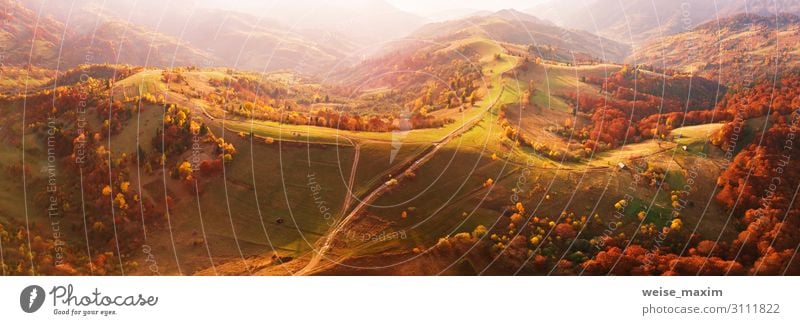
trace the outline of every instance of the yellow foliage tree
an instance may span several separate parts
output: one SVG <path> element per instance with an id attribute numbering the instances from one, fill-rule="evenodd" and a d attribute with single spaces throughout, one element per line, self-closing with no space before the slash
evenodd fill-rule
<path id="1" fill-rule="evenodd" d="M 676 231 L 681 229 L 683 224 L 681 220 L 679 219 L 673 219 L 670 226 L 671 229 Z"/>
<path id="2" fill-rule="evenodd" d="M 512 224 L 520 224 L 523 220 L 523 219 L 522 215 L 518 213 L 514 213 L 510 218 Z"/>
<path id="3" fill-rule="evenodd" d="M 192 168 L 191 164 L 187 161 L 183 161 L 179 166 L 178 169 L 179 175 L 184 179 L 189 179 L 192 175 Z"/>
<path id="4" fill-rule="evenodd" d="M 105 225 L 100 221 L 96 221 L 93 225 L 92 227 L 94 231 L 102 231 L 105 229 Z"/>
<path id="5" fill-rule="evenodd" d="M 123 210 L 126 210 L 128 207 L 127 202 L 123 194 L 122 193 L 118 193 L 115 197 L 114 201 L 117 207 Z"/>
<path id="6" fill-rule="evenodd" d="M 619 201 L 614 205 L 615 209 L 620 210 L 624 209 L 627 205 L 627 201 L 623 199 Z"/>
<path id="7" fill-rule="evenodd" d="M 515 206 L 516 210 L 520 213 L 518 214 L 523 214 L 525 213 L 525 209 L 522 203 L 521 202 L 517 202 Z"/>

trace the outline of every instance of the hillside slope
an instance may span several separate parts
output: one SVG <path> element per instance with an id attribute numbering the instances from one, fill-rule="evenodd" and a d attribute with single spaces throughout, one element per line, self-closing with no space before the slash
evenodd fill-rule
<path id="1" fill-rule="evenodd" d="M 269 18 L 232 11 L 188 6 L 172 3 L 163 6 L 155 2 L 91 1 L 74 3 L 33 0 L 4 0 L 0 9 L 7 15 L 0 44 L 5 50 L 4 63 L 8 65 L 22 65 L 28 62 L 33 40 L 36 65 L 51 68 L 59 66 L 64 70 L 82 64 L 127 64 L 158 67 L 183 66 L 199 66 L 212 67 L 225 66 L 254 71 L 272 71 L 288 69 L 304 72 L 317 72 L 343 59 L 357 47 L 352 40 L 334 32 L 298 29 Z"/>
<path id="2" fill-rule="evenodd" d="M 484 37 L 499 42 L 539 46 L 549 46 L 586 54 L 605 61 L 618 61 L 627 56 L 630 51 L 629 47 L 620 43 L 582 31 L 565 29 L 554 25 L 550 22 L 515 10 L 502 10 L 492 14 L 475 16 L 457 20 L 428 24 L 410 36 L 411 39 L 418 39 L 438 41 L 445 41 L 472 36 Z"/>
<path id="3" fill-rule="evenodd" d="M 683 73 L 694 72 L 698 75 L 717 80 L 722 84 L 735 83 L 749 80 L 796 68 L 800 57 L 800 17 L 794 15 L 764 16 L 740 14 L 723 20 L 706 23 L 686 32 L 651 41 L 640 48 L 629 58 L 628 62 L 653 66 L 657 69 L 673 69 Z"/>
<path id="4" fill-rule="evenodd" d="M 64 70 L 83 64 L 116 63 L 153 66 L 194 65 L 210 60 L 211 54 L 183 42 L 176 38 L 149 30 L 143 27 L 121 20 L 116 20 L 76 12 L 75 16 L 68 15 L 69 19 L 62 21 L 50 13 L 53 8 L 48 5 L 25 4 L 11 0 L 2 1 L 0 12 L 5 12 L 5 20 L 0 38 L 0 47 L 4 48 L 3 63 L 7 65 L 20 66 L 29 63 L 41 67 Z M 69 7 L 64 10 L 69 12 Z"/>
<path id="5" fill-rule="evenodd" d="M 0 5 L 0 15 L 2 15 L 2 24 L 0 24 L 0 49 L 2 53 L 2 64 L 7 65 L 24 65 L 32 62 L 37 64 L 41 61 L 51 61 L 58 51 L 58 44 L 64 30 L 63 24 L 59 21 L 38 15 L 35 11 L 29 9 L 12 0 L 1 0 Z"/>
<path id="6" fill-rule="evenodd" d="M 566 0 L 539 4 L 525 11 L 531 14 L 550 19 L 559 25 L 591 32 L 621 42 L 639 45 L 652 39 L 685 31 L 701 24 L 744 12 L 762 15 L 774 15 L 778 13 L 800 13 L 800 2 L 789 0 L 767 1 L 726 0 L 708 1 L 695 1 L 687 2 L 667 0 L 634 0 L 626 1 L 604 0 L 585 1 L 577 0 Z"/>

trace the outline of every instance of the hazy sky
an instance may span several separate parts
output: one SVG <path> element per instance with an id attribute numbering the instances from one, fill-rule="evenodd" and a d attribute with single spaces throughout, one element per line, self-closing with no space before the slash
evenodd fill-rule
<path id="1" fill-rule="evenodd" d="M 386 0 L 396 7 L 406 11 L 421 15 L 432 13 L 454 10 L 466 9 L 487 10 L 494 11 L 502 9 L 512 8 L 520 10 L 528 9 L 538 3 L 548 2 L 554 0 Z"/>
<path id="2" fill-rule="evenodd" d="M 443 12 L 473 10 L 485 10 L 494 11 L 511 8 L 522 10 L 532 7 L 536 4 L 563 0 L 239 0 L 235 1 L 221 0 L 196 0 L 200 3 L 213 7 L 244 10 L 251 10 L 256 8 L 295 7 L 299 9 L 308 8 L 317 4 L 326 4 L 330 6 L 356 8 L 369 8 L 381 2 L 388 3 L 395 7 L 408 12 L 422 16 L 426 16 Z"/>

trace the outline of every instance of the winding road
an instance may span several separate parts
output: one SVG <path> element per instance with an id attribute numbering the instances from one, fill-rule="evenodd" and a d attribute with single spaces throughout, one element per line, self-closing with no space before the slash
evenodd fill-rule
<path id="1" fill-rule="evenodd" d="M 337 235 L 351 222 L 359 216 L 362 211 L 366 208 L 386 191 L 393 186 L 391 183 L 386 182 L 381 184 L 364 197 L 354 209 L 344 218 L 339 221 L 324 238 L 323 242 L 319 249 L 315 249 L 313 254 L 308 264 L 293 275 L 308 275 L 315 269 L 321 260 L 330 249 L 333 242 Z M 506 88 L 502 88 L 500 92 L 491 104 L 482 112 L 449 133 L 434 143 L 432 147 L 419 155 L 410 165 L 399 172 L 395 178 L 398 182 L 406 178 L 406 172 L 416 170 L 428 161 L 442 148 L 454 138 L 459 136 L 479 123 L 490 110 L 498 103 Z M 355 163 L 351 175 L 351 189 L 357 166 Z M 349 204 L 349 200 L 352 195 L 348 195 L 344 211 Z M 358 156 L 353 161 L 358 162 Z M 356 150 L 356 155 L 358 155 L 359 150 Z"/>

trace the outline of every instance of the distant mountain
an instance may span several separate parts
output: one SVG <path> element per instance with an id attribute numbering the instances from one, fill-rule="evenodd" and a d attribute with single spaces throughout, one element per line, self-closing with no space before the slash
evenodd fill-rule
<path id="1" fill-rule="evenodd" d="M 461 19 L 466 18 L 472 16 L 482 15 L 486 15 L 491 14 L 491 11 L 480 10 L 476 9 L 454 8 L 446 10 L 429 12 L 424 14 L 424 16 L 433 22 L 439 21 L 443 21 Z"/>
<path id="2" fill-rule="evenodd" d="M 153 32 L 139 26 L 118 20 L 94 20 L 90 23 L 95 25 L 90 30 L 84 31 L 72 24 L 73 18 L 68 21 L 59 21 L 55 16 L 47 14 L 46 6 L 29 8 L 15 1 L 3 1 L 4 23 L 1 28 L 3 34 L 0 38 L 0 45 L 3 49 L 3 65 L 22 65 L 29 64 L 42 67 L 66 69 L 80 64 L 103 63 L 121 63 L 139 65 L 169 66 L 173 63 L 180 65 L 195 65 L 209 58 L 209 54 L 173 37 Z"/>
<path id="3" fill-rule="evenodd" d="M 779 13 L 800 13 L 800 1 L 792 0 L 759 1 L 735 0 L 697 1 L 686 2 L 670 0 L 630 0 L 626 1 L 608 0 L 561 0 L 538 4 L 524 12 L 548 19 L 561 26 L 588 31 L 620 42 L 638 45 L 652 39 L 685 31 L 712 20 L 720 19 L 740 13 L 747 12 L 752 14 L 767 15 Z"/>
<path id="4" fill-rule="evenodd" d="M 65 48 L 62 54 L 62 61 L 67 68 L 84 63 L 115 63 L 143 66 L 157 66 L 161 67 L 178 66 L 200 65 L 211 60 L 212 54 L 197 48 L 186 42 L 171 36 L 153 32 L 143 27 L 121 21 L 107 21 L 99 23 L 98 28 L 91 33 L 81 33 L 64 40 Z"/>
<path id="5" fill-rule="evenodd" d="M 338 1 L 299 0 L 287 1 L 264 2 L 263 6 L 254 8 L 254 15 L 263 14 L 295 29 L 323 31 L 346 35 L 362 47 L 370 46 L 406 36 L 426 23 L 428 19 L 401 10 L 382 0 L 349 0 L 340 5 Z"/>
<path id="6" fill-rule="evenodd" d="M 202 9 L 182 18 L 183 26 L 180 33 L 183 39 L 197 47 L 211 52 L 217 63 L 211 65 L 232 67 L 256 71 L 270 71 L 288 69 L 306 73 L 320 71 L 344 58 L 358 47 L 351 40 L 339 34 L 327 31 L 309 31 L 295 30 L 276 21 L 257 17 L 237 12 L 211 9 Z"/>
<path id="7" fill-rule="evenodd" d="M 657 39 L 643 45 L 627 61 L 631 63 L 650 65 L 657 69 L 675 69 L 679 72 L 693 72 L 701 76 L 717 79 L 721 83 L 725 84 L 751 81 L 756 78 L 800 67 L 800 16 L 785 14 L 775 16 L 765 16 L 740 14 L 734 16 L 706 23 L 689 31 Z"/>
<path id="8" fill-rule="evenodd" d="M 354 93 L 379 89 L 393 89 L 386 97 L 395 96 L 404 97 L 397 101 L 419 107 L 419 102 L 436 102 L 430 98 L 419 101 L 413 95 L 409 102 L 407 94 L 437 93 L 424 88 L 432 85 L 447 84 L 460 85 L 469 84 L 472 79 L 477 85 L 482 75 L 494 69 L 509 69 L 503 65 L 542 60 L 554 65 L 588 64 L 600 61 L 620 62 L 631 52 L 628 46 L 582 31 L 574 31 L 560 28 L 545 20 L 514 10 L 502 10 L 490 14 L 478 15 L 456 20 L 427 24 L 406 38 L 387 44 L 374 55 L 366 58 L 357 64 L 332 70 L 330 74 L 325 75 L 325 79 L 336 83 Z M 460 98 L 463 102 L 473 89 L 466 87 L 465 96 Z"/>
<path id="9" fill-rule="evenodd" d="M 222 66 L 255 71 L 271 71 L 289 69 L 304 72 L 315 72 L 330 66 L 344 58 L 358 47 L 351 39 L 330 31 L 296 29 L 272 19 L 233 11 L 193 7 L 183 3 L 161 3 L 154 1 L 89 0 L 76 3 L 56 1 L 32 0 L 15 1 L 4 0 L 3 4 L 12 14 L 3 28 L 7 35 L 0 40 L 0 46 L 6 49 L 5 64 L 26 64 L 31 47 L 30 36 L 39 16 L 34 64 L 51 68 L 57 64 L 58 48 L 63 44 L 63 50 L 60 56 L 61 68 L 67 68 L 84 63 L 117 63 L 165 67 L 170 66 Z"/>
<path id="10" fill-rule="evenodd" d="M 14 1 L 8 0 L 0 0 L 0 13 L 2 17 L 0 25 L 0 51 L 3 65 L 25 65 L 31 62 L 36 63 L 43 60 L 52 62 L 58 54 L 60 40 L 64 31 L 64 25 L 56 20 L 40 16 L 35 12 Z"/>
<path id="11" fill-rule="evenodd" d="M 525 45 L 548 46 L 560 48 L 570 51 L 585 53 L 604 61 L 620 61 L 630 53 L 630 47 L 609 39 L 597 36 L 585 31 L 564 29 L 555 25 L 551 21 L 540 19 L 535 16 L 509 9 L 499 11 L 492 14 L 475 16 L 457 20 L 429 24 L 424 26 L 409 37 L 413 39 L 449 40 L 473 36 L 481 36 L 497 41 Z"/>

